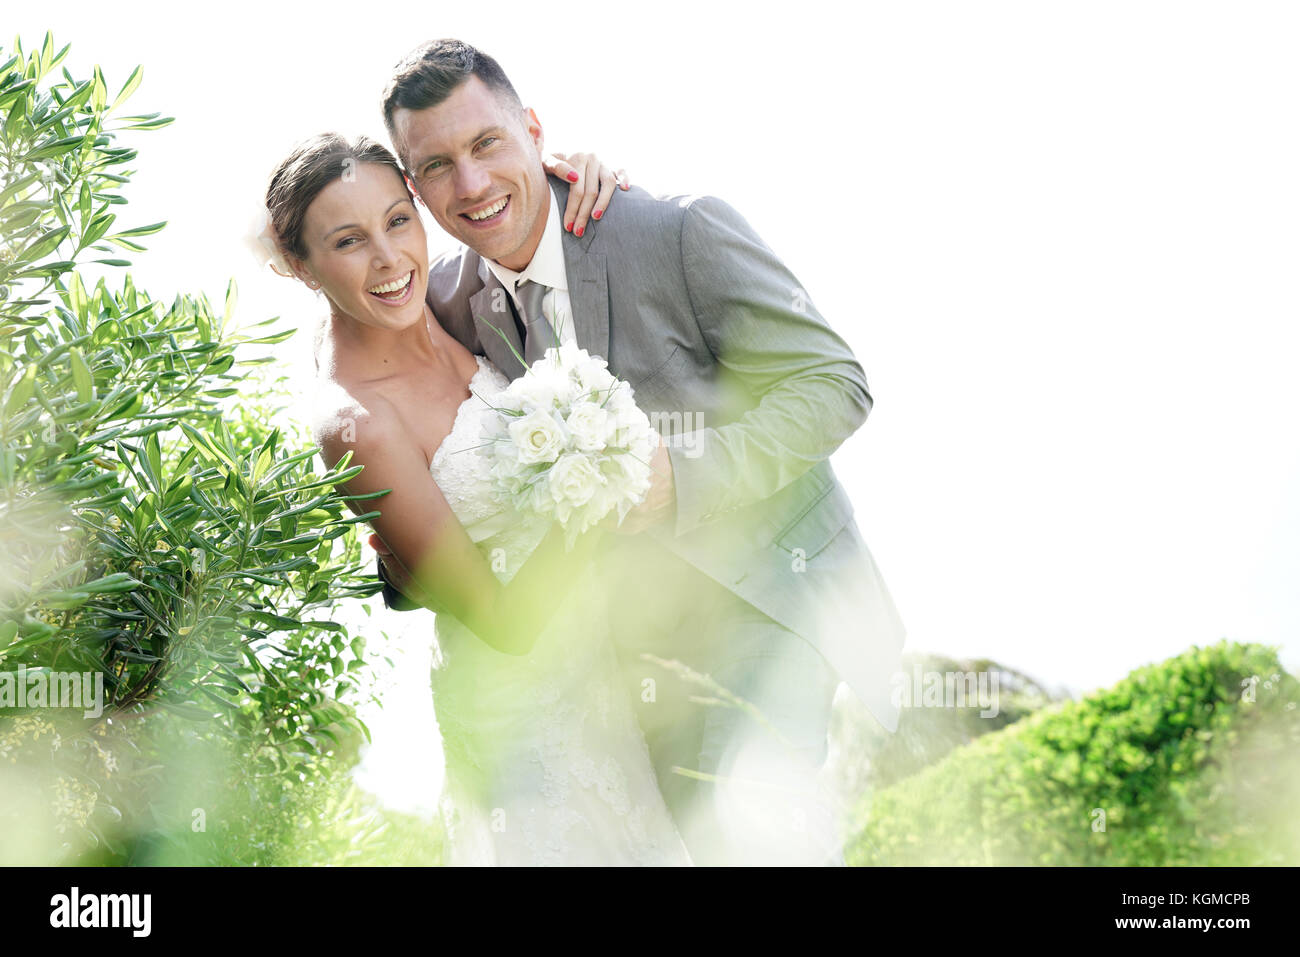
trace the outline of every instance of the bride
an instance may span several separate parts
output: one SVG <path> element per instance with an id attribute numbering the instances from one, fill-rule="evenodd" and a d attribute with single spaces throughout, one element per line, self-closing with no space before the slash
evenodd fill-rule
<path id="1" fill-rule="evenodd" d="M 363 505 L 381 510 L 372 526 L 400 570 L 400 590 L 437 613 L 432 690 L 447 763 L 443 809 L 450 864 L 690 864 L 658 788 L 640 728 L 617 674 L 608 624 L 608 600 L 590 560 L 601 530 L 588 531 L 568 553 L 559 527 L 495 502 L 477 448 L 487 398 L 509 381 L 483 357 L 473 355 L 441 327 L 424 300 L 428 265 L 426 234 L 398 163 L 381 144 L 325 134 L 301 144 L 274 172 L 265 198 L 274 239 L 290 273 L 324 296 L 330 309 L 315 339 L 319 389 L 313 433 L 328 466 L 350 451 L 364 470 L 344 487 L 349 495 L 392 491 Z M 573 188 L 587 216 L 596 192 L 596 160 L 571 157 L 587 167 L 587 185 Z M 609 201 L 612 176 L 600 166 L 606 189 L 594 203 L 601 211 Z M 547 168 L 562 175 L 572 168 L 563 163 Z"/>

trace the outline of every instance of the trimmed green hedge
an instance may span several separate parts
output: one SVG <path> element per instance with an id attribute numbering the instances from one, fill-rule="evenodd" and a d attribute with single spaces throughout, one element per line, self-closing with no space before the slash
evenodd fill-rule
<path id="1" fill-rule="evenodd" d="M 1055 705 L 958 749 L 938 764 L 865 798 L 846 860 L 856 865 L 1296 865 L 1300 860 L 1300 685 L 1280 667 L 1274 648 L 1222 642 L 1137 670 L 1116 685 L 1079 701 Z"/>

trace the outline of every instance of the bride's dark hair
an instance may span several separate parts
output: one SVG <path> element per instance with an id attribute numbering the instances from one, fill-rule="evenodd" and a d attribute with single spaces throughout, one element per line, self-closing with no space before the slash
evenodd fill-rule
<path id="1" fill-rule="evenodd" d="M 334 179 L 347 175 L 355 175 L 356 165 L 363 162 L 376 163 L 390 167 L 399 177 L 404 177 L 401 167 L 391 152 L 379 143 L 363 135 L 351 141 L 336 133 L 323 133 L 301 143 L 277 167 L 270 180 L 266 195 L 266 205 L 282 253 L 301 259 L 306 259 L 306 249 L 302 237 L 304 217 L 311 203 Z"/>

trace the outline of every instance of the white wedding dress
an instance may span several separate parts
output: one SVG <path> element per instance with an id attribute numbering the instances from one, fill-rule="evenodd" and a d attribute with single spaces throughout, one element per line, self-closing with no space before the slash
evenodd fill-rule
<path id="1" fill-rule="evenodd" d="M 528 656 L 511 656 L 492 649 L 450 615 L 438 615 L 431 682 L 436 716 L 443 739 L 446 768 L 445 788 L 440 804 L 447 837 L 447 863 L 454 865 L 685 865 L 691 862 L 660 794 L 645 742 L 617 668 L 607 625 L 609 597 L 594 586 L 588 569 L 575 568 L 576 581 L 557 599 L 559 606 Z M 470 386 L 473 395 L 459 407 L 452 429 L 432 458 L 431 472 L 453 510 L 501 581 L 508 582 L 545 535 L 549 524 L 539 517 L 523 515 L 495 501 L 478 447 L 484 415 L 497 415 L 481 399 L 505 387 L 509 380 L 481 356 Z"/>

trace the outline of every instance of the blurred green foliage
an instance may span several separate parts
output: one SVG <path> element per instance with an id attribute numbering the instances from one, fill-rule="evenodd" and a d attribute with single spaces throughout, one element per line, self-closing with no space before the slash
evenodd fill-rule
<path id="1" fill-rule="evenodd" d="M 926 769 L 871 793 L 862 801 L 847 860 L 858 865 L 1296 865 L 1300 857 L 1300 684 L 1281 668 L 1274 648 L 1222 642 L 1138 670 L 1116 685 L 1080 700 L 1050 705 L 1001 730 L 981 736 Z"/>
<path id="2" fill-rule="evenodd" d="M 264 328 L 275 319 L 237 331 L 234 285 L 216 310 L 204 296 L 182 295 L 165 304 L 135 286 L 120 255 L 141 252 L 140 238 L 162 230 L 162 222 L 123 229 L 118 223 L 135 150 L 116 144 L 120 132 L 158 129 L 171 121 L 159 115 L 120 115 L 143 76 L 138 67 L 114 95 L 100 70 L 77 80 L 48 34 L 38 50 L 0 49 L 0 668 L 92 673 L 104 679 L 104 713 L 88 721 L 79 709 L 4 708 L 0 713 L 0 863 L 52 863 L 75 860 L 127 861 L 157 835 L 193 830 L 192 813 L 241 788 L 257 793 L 242 811 L 253 834 L 269 801 L 277 808 L 319 800 L 310 790 L 355 761 L 363 726 L 350 702 L 366 663 L 364 640 L 330 618 L 339 601 L 372 595 L 379 584 L 362 565 L 354 517 L 335 487 L 360 470 L 343 461 L 326 473 L 311 470 L 316 451 L 301 427 L 270 428 L 277 385 L 250 373 L 275 357 L 248 353 L 285 341 L 294 330 Z M 225 787 L 188 792 L 177 769 L 200 754 Z M 244 863 L 258 860 L 252 848 L 236 849 L 231 816 L 218 813 L 232 854 Z"/>

